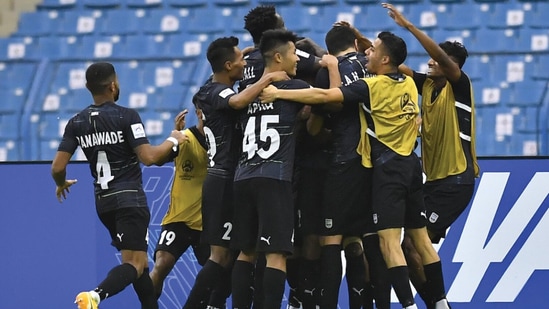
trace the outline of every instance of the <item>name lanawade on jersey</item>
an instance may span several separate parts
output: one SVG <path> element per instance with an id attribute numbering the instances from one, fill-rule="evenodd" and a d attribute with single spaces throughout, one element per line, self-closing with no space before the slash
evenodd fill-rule
<path id="1" fill-rule="evenodd" d="M 123 131 L 111 131 L 109 132 L 98 132 L 81 136 L 76 137 L 79 143 L 82 148 L 87 148 L 100 145 L 109 145 L 116 144 L 125 142 L 124 141 Z"/>
<path id="2" fill-rule="evenodd" d="M 547 237 L 549 233 L 549 158 L 521 159 L 480 159 L 481 177 L 477 179 L 475 195 L 469 207 L 459 218 L 448 232 L 446 239 L 437 246 L 442 261 L 448 298 L 458 308 L 476 309 L 525 308 L 547 308 L 546 286 L 549 279 L 549 248 Z M 92 244 L 93 256 L 101 260 L 101 265 L 113 266 L 119 263 L 119 256 L 109 244 L 106 231 L 94 214 L 93 187 L 85 181 L 90 178 L 88 164 L 70 164 L 66 178 L 80 180 L 71 191 L 67 200 L 60 206 L 55 198 L 53 182 L 44 182 L 43 177 L 26 177 L 25 188 L 40 188 L 35 194 L 5 194 L 6 204 L 15 206 L 2 208 L 4 220 L 2 227 L 5 231 L 16 231 L 14 241 L 8 242 L 11 252 L 17 254 L 29 248 L 29 243 L 19 239 L 32 240 L 37 236 L 36 231 L 48 231 L 47 235 L 57 235 L 54 241 L 34 244 L 32 248 L 43 246 L 56 255 L 45 255 L 40 265 L 57 265 L 60 259 L 69 259 L 64 264 L 76 266 L 80 261 L 70 257 L 82 250 L 66 243 L 73 233 L 78 236 L 78 243 Z M 15 300 L 25 300 L 29 290 L 23 285 L 34 281 L 36 277 L 53 278 L 65 283 L 57 287 L 56 294 L 74 296 L 74 276 L 72 271 L 62 271 L 54 267 L 34 267 L 33 255 L 23 255 L 6 259 L 4 264 L 23 263 L 21 267 L 11 266 L 5 267 L 5 278 L 18 278 L 28 275 L 28 280 L 20 280 L 13 283 L 4 304 L 6 308 L 21 308 Z M 169 203 L 169 194 L 173 172 L 172 165 L 143 168 L 143 181 L 151 209 L 149 256 L 152 260 L 156 240 L 160 233 L 160 225 Z M 193 281 L 198 265 L 193 259 L 179 259 L 165 286 L 160 308 L 170 308 L 181 307 L 179 301 L 183 301 L 190 285 L 180 283 Z M 43 174 L 49 176 L 50 164 L 0 164 L 0 175 L 13 175 L 16 169 L 21 173 Z M 59 222 L 69 222 L 67 211 L 76 220 L 90 217 L 90 224 L 95 224 L 98 232 L 81 229 L 67 231 Z M 35 211 L 48 208 L 48 212 L 57 212 L 47 221 L 37 217 L 25 216 L 26 224 L 34 228 L 21 228 L 21 208 L 30 207 Z M 119 142 L 121 135 L 115 131 L 101 136 L 91 136 L 79 141 L 83 144 Z M 21 183 L 6 176 L 1 184 L 5 192 L 16 193 L 20 191 Z M 135 293 L 120 295 L 105 303 L 122 304 L 136 302 Z M 44 288 L 35 288 L 33 294 L 38 300 L 51 297 Z M 340 289 L 340 308 L 348 308 L 348 298 L 346 289 Z M 87 267 L 92 267 L 87 257 L 80 262 Z M 103 276 L 106 270 L 96 271 Z M 35 201 L 39 194 L 41 202 Z M 97 234 L 104 238 L 96 240 Z M 183 263 L 192 263 L 195 268 Z M 23 274 L 21 269 L 30 269 Z M 178 303 L 170 305 L 176 299 Z"/>

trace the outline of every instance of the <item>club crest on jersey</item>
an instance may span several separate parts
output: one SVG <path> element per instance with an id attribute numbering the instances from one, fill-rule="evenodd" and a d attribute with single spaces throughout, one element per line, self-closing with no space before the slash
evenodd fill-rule
<path id="1" fill-rule="evenodd" d="M 376 213 L 374 213 L 373 216 L 373 220 L 374 224 L 377 224 L 378 222 L 378 217 Z"/>
<path id="2" fill-rule="evenodd" d="M 146 134 L 142 123 L 131 124 L 131 129 L 135 139 L 146 137 Z"/>
<path id="3" fill-rule="evenodd" d="M 431 223 L 435 223 L 438 220 L 439 216 L 437 213 L 433 212 L 432 212 L 429 218 L 429 222 Z"/>
<path id="4" fill-rule="evenodd" d="M 325 219 L 325 227 L 328 228 L 332 228 L 333 226 L 333 220 L 331 219 Z"/>

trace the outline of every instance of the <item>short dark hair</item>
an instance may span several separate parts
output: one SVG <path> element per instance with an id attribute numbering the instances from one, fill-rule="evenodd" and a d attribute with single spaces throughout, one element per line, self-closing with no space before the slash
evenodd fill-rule
<path id="1" fill-rule="evenodd" d="M 104 92 L 106 86 L 115 81 L 116 74 L 114 66 L 110 63 L 106 62 L 97 62 L 99 63 L 94 63 L 87 68 L 86 73 L 86 85 L 88 89 L 93 95 L 100 94 Z"/>
<path id="2" fill-rule="evenodd" d="M 235 47 L 238 47 L 239 39 L 233 36 L 229 37 L 225 37 L 219 38 L 210 43 L 207 50 L 207 58 L 209 62 L 213 72 L 216 73 L 223 71 L 225 62 L 230 61 L 234 61 L 235 57 Z"/>
<path id="3" fill-rule="evenodd" d="M 252 37 L 253 43 L 258 45 L 264 32 L 268 30 L 276 29 L 279 23 L 279 17 L 276 13 L 275 7 L 270 5 L 258 6 L 250 10 L 248 14 L 244 18 L 245 26 L 244 24 L 244 29 L 248 31 Z"/>
<path id="4" fill-rule="evenodd" d="M 467 50 L 462 43 L 455 41 L 453 42 L 447 41 L 444 42 L 439 44 L 439 45 L 447 55 L 454 59 L 458 64 L 460 68 L 462 68 L 468 56 L 468 52 Z"/>
<path id="5" fill-rule="evenodd" d="M 335 25 L 327 33 L 325 37 L 325 41 L 327 49 L 330 54 L 334 55 L 342 51 L 354 46 L 355 41 L 356 37 L 355 32 L 349 27 Z"/>
<path id="6" fill-rule="evenodd" d="M 297 35 L 290 31 L 283 29 L 277 29 L 273 30 L 268 30 L 264 32 L 259 45 L 259 49 L 266 64 L 270 62 L 274 54 L 273 52 L 278 52 L 282 53 L 284 51 L 278 49 L 281 47 L 285 47 L 288 42 L 292 42 L 295 44 L 297 40 Z"/>
<path id="7" fill-rule="evenodd" d="M 407 56 L 407 47 L 405 41 L 400 37 L 392 33 L 387 31 L 383 31 L 378 34 L 378 38 L 382 41 L 385 49 L 391 60 L 391 64 L 397 67 L 405 61 Z"/>

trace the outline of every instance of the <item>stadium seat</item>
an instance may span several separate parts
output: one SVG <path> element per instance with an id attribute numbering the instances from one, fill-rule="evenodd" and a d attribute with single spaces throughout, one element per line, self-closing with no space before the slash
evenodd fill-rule
<path id="1" fill-rule="evenodd" d="M 250 0 L 211 0 L 211 4 L 212 3 L 217 6 L 226 7 L 244 6 L 247 7 L 251 5 L 252 1 Z"/>
<path id="2" fill-rule="evenodd" d="M 167 87 L 159 89 L 159 94 L 158 99 L 154 107 L 154 111 L 165 112 L 170 112 L 175 114 L 183 110 L 183 106 L 182 101 L 184 97 L 184 93 L 186 92 L 186 88 L 179 85 Z"/>
<path id="3" fill-rule="evenodd" d="M 233 21 L 232 12 L 231 8 L 219 8 L 215 7 L 213 8 L 198 8 L 193 11 L 193 15 L 189 21 L 187 29 L 188 33 L 196 34 L 217 35 L 221 34 L 230 29 Z M 227 31 L 227 35 L 232 34 Z M 212 19 L 212 15 L 216 17 Z"/>
<path id="4" fill-rule="evenodd" d="M 443 29 L 452 30 L 473 30 L 481 28 L 483 24 L 487 19 L 488 11 L 488 7 L 473 3 L 467 3 L 449 5 L 447 13 L 444 19 L 439 20 L 439 24 Z"/>
<path id="5" fill-rule="evenodd" d="M 277 12 L 283 17 L 286 28 L 298 34 L 308 31 L 312 30 L 316 26 L 312 24 L 313 16 L 319 13 L 317 8 L 311 7 L 289 6 L 284 6 L 282 7 L 277 7 Z"/>
<path id="6" fill-rule="evenodd" d="M 128 59 L 137 59 L 158 58 L 164 56 L 168 45 L 167 40 L 165 36 L 157 34 L 158 35 L 130 35 L 124 38 L 124 53 L 123 58 Z"/>
<path id="7" fill-rule="evenodd" d="M 19 18 L 17 31 L 12 35 L 17 36 L 41 36 L 48 35 L 53 32 L 56 32 L 59 27 L 59 23 L 61 19 L 57 11 L 37 11 L 33 12 L 22 12 Z"/>
<path id="8" fill-rule="evenodd" d="M 49 140 L 53 139 L 58 140 L 62 137 L 67 121 L 75 114 L 50 113 L 40 115 L 38 137 L 39 135 L 40 140 Z"/>
<path id="9" fill-rule="evenodd" d="M 184 8 L 190 8 L 203 7 L 208 5 L 209 1 L 210 0 L 165 0 L 168 5 L 173 7 Z"/>
<path id="10" fill-rule="evenodd" d="M 524 81 L 512 84 L 511 97 L 509 104 L 513 106 L 540 106 L 543 100 L 543 96 L 547 90 L 547 81 Z"/>
<path id="11" fill-rule="evenodd" d="M 7 140 L 3 141 L 0 141 L 0 161 L 4 162 L 7 161 L 17 161 L 22 160 L 21 155 L 20 157 L 19 148 L 16 146 L 20 145 L 20 141 L 14 140 Z"/>
<path id="12" fill-rule="evenodd" d="M 462 69 L 469 77 L 473 83 L 481 80 L 488 81 L 490 75 L 492 64 L 489 62 L 491 61 L 489 56 L 472 55 L 467 58 L 465 63 Z M 476 88 L 474 83 L 472 87 Z"/>
<path id="13" fill-rule="evenodd" d="M 25 59 L 30 57 L 31 51 L 30 53 L 31 46 L 29 45 L 33 42 L 33 38 L 13 37 L 7 38 L 0 38 L 0 61 L 17 60 Z"/>
<path id="14" fill-rule="evenodd" d="M 482 28 L 475 31 L 473 43 L 467 46 L 468 51 L 474 53 L 495 53 L 512 52 L 517 48 L 518 42 L 518 30 L 506 29 L 486 29 Z"/>
<path id="15" fill-rule="evenodd" d="M 538 127 L 540 108 L 538 107 L 521 107 L 518 115 L 517 116 L 518 123 L 517 126 L 518 131 L 524 133 L 534 133 L 538 131 Z"/>
<path id="16" fill-rule="evenodd" d="M 257 0 L 257 3 L 260 5 L 273 5 L 278 7 L 281 6 L 291 6 L 292 4 L 292 0 Z"/>
<path id="17" fill-rule="evenodd" d="M 338 0 L 298 0 L 297 2 L 302 5 L 309 6 L 331 6 L 337 4 L 338 4 Z"/>
<path id="18" fill-rule="evenodd" d="M 100 23 L 97 19 L 101 18 L 101 11 L 93 10 L 70 10 L 65 12 L 62 20 L 57 31 L 52 34 L 68 36 L 69 35 L 83 35 L 92 34 L 96 32 L 96 24 Z"/>
<path id="19" fill-rule="evenodd" d="M 72 58 L 77 56 L 76 52 L 79 48 L 82 39 L 74 36 L 42 36 L 35 39 L 32 49 L 30 51 L 29 57 L 32 59 L 40 60 L 44 58 L 49 58 L 54 60 L 59 59 L 67 59 Z"/>
<path id="20" fill-rule="evenodd" d="M 38 161 L 39 160 L 45 160 L 52 161 L 55 156 L 59 145 L 60 139 L 51 139 L 49 140 L 44 140 L 40 141 L 40 153 Z"/>
<path id="21" fill-rule="evenodd" d="M 36 8 L 49 10 L 54 9 L 66 9 L 75 8 L 77 4 L 78 0 L 44 0 L 36 6 L 38 7 Z"/>
<path id="22" fill-rule="evenodd" d="M 171 35 L 167 36 L 168 48 L 166 52 L 166 56 L 178 59 L 187 58 L 195 58 L 200 56 L 205 52 L 209 43 L 209 37 L 206 35 L 199 35 L 185 34 L 183 35 Z"/>
<path id="23" fill-rule="evenodd" d="M 143 26 L 144 33 L 149 34 L 159 34 L 180 33 L 186 30 L 190 22 L 190 18 L 187 16 L 181 16 L 182 12 L 177 10 L 160 9 L 158 10 L 151 10 L 149 16 L 145 17 L 145 20 Z"/>
<path id="24" fill-rule="evenodd" d="M 449 14 L 448 10 L 446 5 L 442 5 L 432 4 L 415 4 L 410 6 L 408 14 L 408 19 L 415 24 L 417 28 L 424 29 L 435 29 L 439 27 L 439 20 L 446 19 Z M 385 18 L 389 17 L 385 13 Z M 393 20 L 389 18 L 393 24 Z"/>
<path id="25" fill-rule="evenodd" d="M 125 0 L 126 2 L 126 6 L 129 8 L 159 8 L 163 6 L 163 0 Z"/>
<path id="26" fill-rule="evenodd" d="M 101 24 L 101 28 L 99 30 L 100 34 L 107 35 L 131 35 L 136 34 L 140 32 L 144 21 L 144 17 L 145 13 L 140 10 L 133 10 L 117 9 L 115 10 L 109 10 L 105 12 L 104 20 Z"/>
<path id="27" fill-rule="evenodd" d="M 527 52 L 545 52 L 549 51 L 549 29 L 530 29 L 526 28 L 518 31 L 519 37 L 516 51 Z"/>
<path id="28" fill-rule="evenodd" d="M 13 114 L 19 113 L 23 110 L 24 106 L 25 98 L 26 97 L 24 92 L 22 88 L 16 89 L 0 89 L 0 94 L 4 101 L 0 105 L 0 115 Z M 0 131 L 2 136 L 4 135 L 4 131 Z"/>
<path id="29" fill-rule="evenodd" d="M 393 31 L 399 27 L 387 14 L 387 10 L 381 6 L 375 5 L 377 6 L 368 6 L 361 8 L 360 14 L 356 14 L 354 18 L 354 26 L 362 32 L 383 31 Z"/>
<path id="30" fill-rule="evenodd" d="M 504 81 L 510 83 L 521 82 L 530 80 L 532 71 L 535 64 L 534 59 L 532 55 L 493 55 L 494 62 L 492 67 L 493 69 L 490 73 L 492 81 Z"/>
<path id="31" fill-rule="evenodd" d="M 81 1 L 83 6 L 87 8 L 96 9 L 109 9 L 120 8 L 125 4 L 126 0 L 79 0 Z"/>
<path id="32" fill-rule="evenodd" d="M 529 21 L 529 26 L 533 28 L 548 29 L 549 29 L 549 18 L 547 18 L 547 12 L 549 12 L 549 3 L 547 2 L 537 2 L 535 5 L 535 9 L 531 10 L 529 17 L 531 18 Z"/>
<path id="33" fill-rule="evenodd" d="M 545 54 L 541 54 L 543 55 L 539 55 L 539 57 L 536 62 L 536 63 L 532 72 L 532 78 L 537 79 L 549 80 L 549 69 L 549 55 Z"/>
<path id="34" fill-rule="evenodd" d="M 520 5 L 511 5 L 511 3 L 497 3 L 493 4 L 489 14 L 489 18 L 487 21 L 487 27 L 497 29 L 514 28 L 518 28 L 522 27 L 525 23 L 525 12 Z"/>
<path id="35" fill-rule="evenodd" d="M 86 36 L 82 38 L 82 47 L 78 55 L 84 59 L 103 59 L 122 58 L 124 55 L 123 49 L 123 45 L 120 41 L 120 36 L 103 37 Z"/>
<path id="36" fill-rule="evenodd" d="M 419 72 L 425 73 L 427 68 L 428 55 L 414 56 L 413 54 L 412 56 L 408 56 L 404 64 L 411 68 L 413 70 Z"/>

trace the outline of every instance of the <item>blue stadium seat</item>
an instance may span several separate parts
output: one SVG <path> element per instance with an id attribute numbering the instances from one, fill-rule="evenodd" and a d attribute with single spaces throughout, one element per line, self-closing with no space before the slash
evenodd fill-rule
<path id="1" fill-rule="evenodd" d="M 499 83 L 491 81 L 487 81 L 481 80 L 473 84 L 474 90 L 474 97 L 476 105 L 480 107 L 483 106 L 501 106 L 506 104 L 510 97 L 510 90 L 508 86 L 504 87 Z"/>
<path id="2" fill-rule="evenodd" d="M 483 29 L 475 30 L 474 39 L 474 43 L 467 46 L 468 52 L 479 53 L 495 53 L 512 52 L 517 48 L 518 42 L 518 31 L 510 29 Z"/>
<path id="3" fill-rule="evenodd" d="M 338 0 L 298 0 L 298 3 L 302 5 L 309 6 L 330 6 L 338 4 Z"/>
<path id="4" fill-rule="evenodd" d="M 76 55 L 75 51 L 79 49 L 81 38 L 73 36 L 42 36 L 35 39 L 34 43 L 29 55 L 30 58 L 39 60 L 44 58 L 57 59 L 66 59 L 75 57 Z"/>
<path id="5" fill-rule="evenodd" d="M 186 92 L 186 88 L 179 85 L 175 85 L 177 86 L 167 87 L 159 90 L 159 94 L 158 99 L 154 107 L 155 110 L 160 112 L 164 111 L 171 112 L 175 114 L 183 110 L 183 106 L 182 101 L 184 97 L 184 93 Z"/>
<path id="6" fill-rule="evenodd" d="M 487 21 L 487 27 L 492 28 L 498 29 L 513 28 L 519 28 L 524 26 L 525 22 L 525 12 L 519 4 L 514 5 L 511 3 L 496 3 L 492 5 L 489 17 Z"/>
<path id="7" fill-rule="evenodd" d="M 399 27 L 387 14 L 387 10 L 379 5 L 373 6 L 368 6 L 361 8 L 361 12 L 355 16 L 354 21 L 354 26 L 362 32 L 381 31 L 393 31 Z"/>
<path id="8" fill-rule="evenodd" d="M 166 52 L 166 56 L 167 56 L 179 59 L 186 58 L 195 58 L 200 56 L 206 52 L 207 47 L 209 43 L 209 37 L 206 35 L 200 35 L 184 34 L 182 35 L 171 35 L 167 36 L 168 48 Z"/>
<path id="9" fill-rule="evenodd" d="M 543 100 L 543 96 L 547 90 L 547 81 L 524 81 L 512 84 L 511 97 L 509 104 L 515 106 L 517 105 L 522 106 L 540 106 Z"/>
<path id="10" fill-rule="evenodd" d="M 99 31 L 104 35 L 127 35 L 136 34 L 140 32 L 143 25 L 144 19 L 144 12 L 137 10 L 131 10 L 118 9 L 114 10 L 109 10 L 105 12 L 104 20 Z"/>
<path id="11" fill-rule="evenodd" d="M 439 27 L 442 20 L 448 18 L 449 13 L 446 5 L 438 5 L 429 3 L 425 4 L 420 3 L 410 6 L 408 14 L 408 19 L 415 24 L 417 28 L 424 29 L 435 29 Z M 385 18 L 390 19 L 394 23 L 392 19 L 385 14 Z"/>
<path id="12" fill-rule="evenodd" d="M 526 28 L 518 31 L 519 35 L 516 51 L 529 52 L 545 52 L 549 51 L 549 29 L 530 29 Z"/>
<path id="13" fill-rule="evenodd" d="M 277 12 L 284 18 L 285 27 L 289 30 L 299 34 L 312 30 L 316 25 L 312 24 L 313 17 L 311 16 L 318 14 L 318 10 L 314 8 L 295 6 L 284 6 L 280 7 L 277 7 Z"/>
<path id="14" fill-rule="evenodd" d="M 86 36 L 82 38 L 82 46 L 78 55 L 85 59 L 102 59 L 121 58 L 124 56 L 123 45 L 120 41 L 120 37 L 116 36 L 108 37 L 104 37 Z"/>
<path id="15" fill-rule="evenodd" d="M 257 0 L 257 3 L 260 5 L 272 5 L 277 6 L 277 9 L 280 6 L 291 6 L 292 4 L 292 0 Z"/>
<path id="16" fill-rule="evenodd" d="M 20 136 L 20 125 L 21 121 L 20 120 L 21 116 L 20 112 L 15 114 L 0 114 L 0 132 L 2 132 L 1 137 L 3 140 L 10 139 L 18 139 Z"/>
<path id="17" fill-rule="evenodd" d="M 49 10 L 54 9 L 68 9 L 75 8 L 77 4 L 78 0 L 43 0 L 42 2 L 37 4 L 37 8 L 41 9 L 45 9 Z"/>
<path id="18" fill-rule="evenodd" d="M 30 62 L 9 62 L 7 63 L 0 63 L 0 80 L 2 80 L 2 84 L 0 86 L 0 90 L 17 90 L 26 92 L 31 83 L 36 70 L 37 64 Z"/>
<path id="19" fill-rule="evenodd" d="M 378 1 L 376 0 L 343 0 L 343 1 L 345 4 L 362 6 L 369 5 L 378 4 Z"/>
<path id="20" fill-rule="evenodd" d="M 120 8 L 125 4 L 126 0 L 79 0 L 81 1 L 83 6 L 87 8 L 98 9 L 109 9 Z"/>
<path id="21" fill-rule="evenodd" d="M 143 86 L 143 76 L 144 66 L 143 61 L 130 60 L 132 61 L 120 61 L 112 62 L 116 70 L 118 79 L 123 90 L 121 91 L 125 92 L 133 88 L 139 88 Z"/>
<path id="22" fill-rule="evenodd" d="M 22 159 L 19 152 L 19 148 L 17 147 L 20 143 L 20 141 L 14 140 L 8 140 L 4 141 L 0 141 L 0 161 L 17 161 L 22 160 Z"/>
<path id="23" fill-rule="evenodd" d="M 148 34 L 159 34 L 180 33 L 187 30 L 191 19 L 187 16 L 181 16 L 181 12 L 176 10 L 160 9 L 158 10 L 151 10 L 149 16 L 145 17 L 143 28 L 144 32 Z"/>
<path id="24" fill-rule="evenodd" d="M 164 35 L 160 35 L 130 35 L 125 38 L 124 43 L 124 58 L 129 59 L 142 59 L 163 57 L 166 51 L 168 45 L 166 37 Z"/>
<path id="25" fill-rule="evenodd" d="M 212 8 L 198 8 L 193 11 L 193 15 L 189 21 L 187 30 L 189 33 L 196 34 L 218 35 L 227 31 L 227 35 L 231 34 L 228 30 L 230 29 L 233 21 L 232 10 L 229 8 L 219 8 L 216 7 Z"/>
<path id="26" fill-rule="evenodd" d="M 173 7 L 184 8 L 190 8 L 203 7 L 208 5 L 209 1 L 210 0 L 165 0 L 168 5 Z"/>
<path id="27" fill-rule="evenodd" d="M 529 20 L 529 26 L 533 28 L 549 29 L 549 18 L 547 18 L 547 12 L 549 12 L 549 3 L 547 2 L 537 2 L 535 5 L 535 10 L 532 10 L 530 15 L 528 16 L 532 19 Z"/>
<path id="28" fill-rule="evenodd" d="M 532 76 L 534 79 L 538 79 L 549 80 L 549 69 L 549 55 L 545 54 L 541 54 L 538 58 L 532 72 Z"/>
<path id="29" fill-rule="evenodd" d="M 491 58 L 494 58 L 493 70 L 491 73 L 493 80 L 499 80 L 511 83 L 531 80 L 531 75 L 535 64 L 535 60 L 532 55 L 496 55 Z"/>
<path id="30" fill-rule="evenodd" d="M 135 87 L 135 85 L 132 85 L 123 96 L 121 96 L 118 103 L 122 106 L 131 108 L 139 111 L 140 112 L 144 110 L 152 108 L 157 102 L 156 97 L 157 97 L 155 93 L 148 93 L 144 87 Z"/>
<path id="31" fill-rule="evenodd" d="M 539 119 L 540 107 L 521 107 L 518 115 L 517 116 L 518 123 L 517 128 L 519 132 L 528 133 L 534 133 L 539 131 L 538 125 Z"/>
<path id="32" fill-rule="evenodd" d="M 0 38 L 0 61 L 15 60 L 28 59 L 32 53 L 31 51 L 32 47 L 31 44 L 33 40 L 32 38 L 14 37 L 10 37 L 6 38 Z"/>
<path id="33" fill-rule="evenodd" d="M 354 13 L 351 7 L 347 7 L 339 6 L 338 9 L 333 9 L 325 10 L 320 14 L 313 16 L 313 23 L 314 27 L 308 32 L 314 32 L 318 33 L 323 36 L 321 42 L 323 42 L 325 34 L 330 30 L 335 22 L 343 21 L 347 21 L 352 25 L 356 26 L 355 21 L 362 16 Z"/>
<path id="34" fill-rule="evenodd" d="M 33 12 L 22 12 L 19 18 L 17 31 L 12 35 L 17 36 L 39 36 L 48 35 L 53 32 L 57 31 L 59 27 L 59 23 L 61 19 L 57 11 L 37 11 Z"/>
<path id="35" fill-rule="evenodd" d="M 488 82 L 491 69 L 490 57 L 484 56 L 472 55 L 467 58 L 465 63 L 462 69 L 469 77 L 473 83 L 477 81 L 484 80 Z M 475 84 L 473 84 L 474 89 L 475 88 Z"/>
<path id="36" fill-rule="evenodd" d="M 456 41 L 461 43 L 467 48 L 473 44 L 473 35 L 474 35 L 473 31 L 467 29 L 461 30 L 448 30 L 439 28 L 432 31 L 433 36 L 432 37 L 435 42 L 440 43 L 447 41 L 453 42 Z"/>
<path id="37" fill-rule="evenodd" d="M 48 140 L 44 140 L 40 141 L 40 152 L 38 160 L 45 160 L 52 161 L 55 156 L 59 145 L 60 139 L 52 139 Z"/>
<path id="38" fill-rule="evenodd" d="M 449 10 L 446 15 L 446 18 L 440 20 L 439 22 L 440 26 L 444 29 L 451 30 L 461 30 L 465 29 L 472 30 L 481 28 L 483 24 L 486 20 L 488 13 L 488 8 L 482 6 L 478 4 L 466 2 L 467 3 L 449 5 L 448 8 Z"/>
<path id="39" fill-rule="evenodd" d="M 40 115 L 38 137 L 42 140 L 50 140 L 54 139 L 59 141 L 64 131 L 67 121 L 75 114 L 71 113 L 67 114 L 63 113 L 48 113 Z"/>
<path id="40" fill-rule="evenodd" d="M 65 12 L 62 20 L 59 25 L 59 28 L 52 34 L 63 35 L 86 35 L 95 33 L 99 29 L 98 25 L 101 21 L 97 20 L 101 17 L 102 13 L 96 10 L 70 10 Z"/>
<path id="41" fill-rule="evenodd" d="M 0 89 L 0 94 L 2 98 L 2 104 L 0 104 L 0 115 L 9 114 L 13 114 L 20 113 L 23 109 L 26 96 L 22 89 Z M 4 133 L 4 131 L 0 131 L 2 136 Z"/>
<path id="42" fill-rule="evenodd" d="M 424 55 L 418 56 L 410 55 L 412 56 L 408 56 L 404 64 L 411 68 L 413 70 L 419 72 L 425 73 L 427 67 L 428 55 Z"/>
<path id="43" fill-rule="evenodd" d="M 217 6 L 226 7 L 244 6 L 247 7 L 251 5 L 252 1 L 250 0 L 211 0 L 211 4 L 212 3 Z"/>
<path id="44" fill-rule="evenodd" d="M 60 62 L 57 66 L 54 77 L 50 82 L 50 90 L 52 93 L 65 92 L 69 89 L 76 89 L 85 88 L 85 72 L 88 66 L 85 62 L 77 62 L 67 61 L 65 62 Z"/>
<path id="45" fill-rule="evenodd" d="M 125 0 L 126 2 L 126 6 L 129 8 L 159 8 L 163 6 L 163 0 Z"/>

